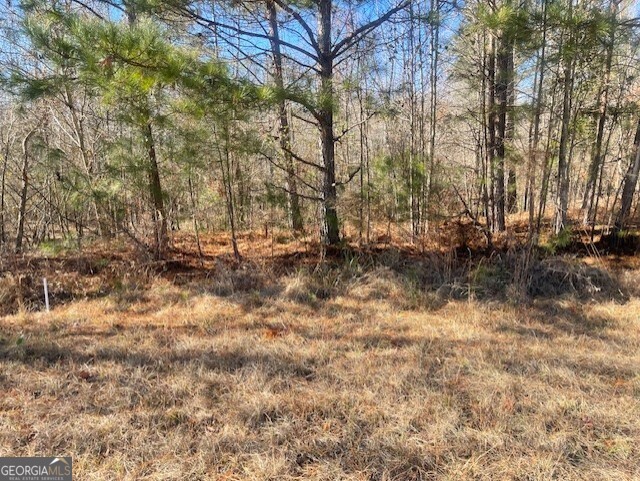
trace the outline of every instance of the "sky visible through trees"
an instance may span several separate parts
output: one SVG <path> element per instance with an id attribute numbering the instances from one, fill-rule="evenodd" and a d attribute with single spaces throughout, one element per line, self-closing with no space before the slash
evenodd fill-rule
<path id="1" fill-rule="evenodd" d="M 2 82 L 0 231 L 3 248 L 17 251 L 50 239 L 126 236 L 160 258 L 167 254 L 173 230 L 229 232 L 235 257 L 241 258 L 235 239 L 239 231 L 280 229 L 314 236 L 324 244 L 339 244 L 345 237 L 366 244 L 376 229 L 395 229 L 417 243 L 448 219 L 461 219 L 475 226 L 489 245 L 517 219 L 526 222 L 529 240 L 536 243 L 542 233 L 560 238 L 577 233 L 621 237 L 638 223 L 637 179 L 640 169 L 638 38 L 640 23 L 638 2 L 616 0 L 386 1 L 145 1 L 68 0 L 53 2 L 6 2 L 1 7 L 0 76 Z"/>

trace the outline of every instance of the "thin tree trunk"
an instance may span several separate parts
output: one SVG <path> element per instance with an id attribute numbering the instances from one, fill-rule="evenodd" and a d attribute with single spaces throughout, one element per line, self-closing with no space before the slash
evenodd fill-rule
<path id="1" fill-rule="evenodd" d="M 514 213 L 518 212 L 517 191 L 517 177 L 516 166 L 512 164 L 513 165 L 509 165 L 507 179 L 507 213 Z"/>
<path id="2" fill-rule="evenodd" d="M 197 205 L 194 192 L 192 179 L 191 172 L 188 178 L 188 184 L 191 204 L 192 212 L 192 220 L 198 253 L 199 259 L 201 266 L 203 266 L 203 256 L 200 239 L 199 230 L 199 226 L 197 220 Z"/>
<path id="3" fill-rule="evenodd" d="M 546 64 L 547 13 L 547 1 L 543 0 L 542 4 L 543 12 L 543 21 L 542 44 L 539 60 L 536 94 L 535 110 L 533 124 L 533 138 L 531 139 L 529 155 L 528 189 L 529 235 L 531 239 L 538 229 L 534 229 L 535 205 L 535 187 L 537 166 L 539 159 L 538 149 L 540 137 L 540 123 L 542 111 L 543 94 Z"/>
<path id="4" fill-rule="evenodd" d="M 436 146 L 438 94 L 439 45 L 440 23 L 440 0 L 432 0 L 430 12 L 431 16 L 431 38 L 430 51 L 431 55 L 430 70 L 430 121 L 429 144 L 429 152 L 428 159 L 429 163 L 427 191 L 425 201 L 425 207 L 424 220 L 425 224 L 424 232 L 428 231 L 429 214 L 432 201 L 433 189 L 435 181 L 436 165 Z"/>
<path id="5" fill-rule="evenodd" d="M 148 121 L 144 131 L 144 141 L 148 156 L 149 164 L 149 189 L 153 206 L 153 213 L 152 217 L 154 225 L 154 245 L 155 255 L 157 259 L 163 259 L 168 248 L 168 234 L 166 212 L 164 203 L 163 192 L 161 185 L 157 156 L 151 121 Z"/>
<path id="6" fill-rule="evenodd" d="M 514 137 L 515 127 L 515 121 L 513 107 L 515 103 L 514 48 L 514 43 L 507 39 L 506 53 L 507 59 L 507 93 L 505 129 L 505 142 L 509 142 Z M 506 201 L 506 208 L 508 213 L 514 213 L 518 211 L 517 194 L 517 177 L 516 166 L 513 161 L 505 162 L 508 166 Z"/>
<path id="7" fill-rule="evenodd" d="M 594 240 L 596 223 L 599 209 L 599 204 L 602 197 L 602 190 L 604 182 L 604 176 L 605 162 L 604 158 L 600 165 L 598 176 L 598 183 L 595 201 L 592 207 L 592 219 L 590 231 L 590 238 L 593 243 L 593 238 Z M 611 138 L 614 132 L 614 127 L 617 120 L 617 112 L 615 112 L 612 117 L 612 125 L 608 133 L 604 146 L 604 153 L 608 152 L 610 144 Z M 616 106 L 616 110 L 619 109 L 619 101 Z M 609 179 L 609 185 L 611 185 L 611 179 Z M 605 216 L 606 214 L 606 207 L 605 208 Z M 607 205 L 608 203 L 608 197 L 607 199 Z"/>
<path id="8" fill-rule="evenodd" d="M 482 35 L 482 44 L 483 48 L 482 52 L 481 85 L 481 91 L 479 96 L 481 113 L 479 127 L 482 132 L 480 142 L 483 142 L 484 146 L 482 154 L 482 171 L 481 186 L 483 205 L 483 212 L 486 222 L 487 230 L 491 231 L 493 227 L 490 205 L 490 198 L 488 188 L 490 176 L 489 175 L 489 168 L 492 158 L 491 149 L 492 147 L 489 138 L 489 125 L 487 121 L 487 69 L 486 34 Z"/>
<path id="9" fill-rule="evenodd" d="M 409 38 L 408 53 L 409 57 L 408 62 L 409 74 L 408 88 L 409 90 L 410 115 L 410 136 L 408 177 L 409 181 L 409 206 L 410 221 L 412 228 L 412 242 L 418 236 L 420 223 L 419 198 L 416 194 L 415 186 L 416 182 L 415 176 L 417 128 L 417 108 L 415 78 L 416 63 L 415 60 L 415 31 L 414 33 L 415 22 L 413 6 L 413 1 L 409 7 Z"/>
<path id="10" fill-rule="evenodd" d="M 538 212 L 536 223 L 536 232 L 540 233 L 541 227 L 542 219 L 546 211 L 551 173 L 552 165 L 552 158 L 551 154 L 552 146 L 552 135 L 556 127 L 556 118 L 552 115 L 555 111 L 557 100 L 556 94 L 557 84 L 552 88 L 551 101 L 549 108 L 550 114 L 547 129 L 547 135 L 545 145 L 543 160 L 543 169 L 541 182 Z"/>
<path id="11" fill-rule="evenodd" d="M 554 233 L 558 234 L 568 226 L 568 219 L 567 215 L 568 205 L 569 183 L 569 169 L 568 144 L 570 140 L 570 127 L 572 108 L 573 74 L 574 58 L 569 54 L 564 54 L 563 103 L 561 129 L 561 133 L 558 158 L 558 175 L 556 199 L 556 215 L 554 225 Z M 573 12 L 573 0 L 569 0 L 569 20 L 571 20 Z M 564 42 L 561 51 L 567 49 L 566 43 L 572 43 L 570 39 Z"/>
<path id="12" fill-rule="evenodd" d="M 364 146 L 365 151 L 364 158 L 366 169 L 366 241 L 369 245 L 371 241 L 371 193 L 372 189 L 370 160 L 369 141 L 369 133 L 368 124 L 363 124 Z M 366 85 L 366 78 L 365 80 L 365 87 Z"/>
<path id="13" fill-rule="evenodd" d="M 359 241 L 361 245 L 363 242 L 364 226 L 365 186 L 364 188 L 365 168 L 365 145 L 366 141 L 365 132 L 365 111 L 362 91 L 359 89 L 357 93 L 359 108 L 359 137 L 360 155 L 359 159 L 360 163 L 359 180 Z"/>
<path id="14" fill-rule="evenodd" d="M 29 163 L 29 156 L 28 145 L 29 141 L 35 133 L 36 129 L 33 129 L 25 136 L 22 142 L 23 161 L 21 171 L 20 207 L 19 208 L 17 233 L 16 235 L 15 250 L 18 253 L 22 251 L 24 234 L 28 188 L 29 178 L 28 179 Z"/>
<path id="15" fill-rule="evenodd" d="M 489 161 L 488 164 L 490 183 L 490 191 L 491 217 L 491 225 L 493 230 L 498 230 L 496 218 L 496 187 L 495 166 L 497 154 L 496 144 L 497 140 L 496 130 L 498 121 L 497 119 L 496 96 L 496 43 L 495 38 L 491 38 L 491 46 L 488 55 L 488 71 L 487 69 L 488 79 L 487 85 L 488 93 L 488 121 L 487 126 L 489 131 L 488 136 L 488 144 L 487 148 Z"/>
<path id="16" fill-rule="evenodd" d="M 602 147 L 605 127 L 608 111 L 609 91 L 616 31 L 615 27 L 619 1 L 615 0 L 611 2 L 612 18 L 613 21 L 610 27 L 610 33 L 607 45 L 607 53 L 603 83 L 600 90 L 598 100 L 599 112 L 596 139 L 592 153 L 592 157 L 588 172 L 588 176 L 582 204 L 583 218 L 583 224 L 588 225 L 595 222 L 595 217 L 593 212 L 596 193 L 596 184 L 599 171 L 601 171 L 601 165 L 604 161 L 604 156 L 602 152 Z"/>
<path id="17" fill-rule="evenodd" d="M 76 140 L 81 156 L 84 169 L 90 185 L 93 185 L 93 176 L 91 162 L 86 144 L 83 121 L 78 115 L 73 95 L 71 90 L 67 84 L 65 86 L 66 104 L 71 114 L 72 123 Z M 91 191 L 91 204 L 96 221 L 99 236 L 103 235 L 105 230 L 102 219 L 100 215 L 97 200 Z"/>
<path id="18" fill-rule="evenodd" d="M 229 135 L 228 126 L 225 126 L 223 143 L 224 147 L 222 151 L 218 143 L 217 147 L 218 155 L 222 173 L 227 211 L 231 235 L 232 246 L 235 260 L 239 263 L 242 259 L 237 242 L 237 236 L 235 218 L 235 210 L 233 190 L 231 180 L 231 165 L 229 151 Z"/>
<path id="19" fill-rule="evenodd" d="M 1 176 L 0 199 L 0 242 L 3 246 L 7 241 L 6 237 L 5 214 L 5 206 L 6 184 L 6 176 L 8 165 L 11 146 L 11 138 L 8 134 L 3 154 L 3 163 Z"/>

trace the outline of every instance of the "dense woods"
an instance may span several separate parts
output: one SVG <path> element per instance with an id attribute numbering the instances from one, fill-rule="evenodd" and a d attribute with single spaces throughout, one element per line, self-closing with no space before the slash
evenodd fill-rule
<path id="1" fill-rule="evenodd" d="M 476 227 L 490 245 L 495 234 L 509 229 L 509 216 L 526 221 L 530 241 L 536 243 L 542 230 L 559 237 L 575 234 L 624 236 L 638 221 L 637 181 L 640 170 L 639 54 L 637 4 L 620 0 L 375 1 L 163 1 L 69 0 L 6 2 L 1 8 L 0 70 L 2 91 L 0 117 L 0 241 L 5 251 L 19 251 L 52 238 L 81 243 L 85 237 L 126 236 L 159 258 L 167 254 L 174 230 L 229 232 L 234 256 L 241 257 L 236 239 L 238 231 L 290 229 L 293 234 L 310 233 L 331 246 L 346 236 L 363 243 L 370 242 L 374 226 L 392 227 L 416 243 L 449 219 L 464 219 Z"/>
<path id="2" fill-rule="evenodd" d="M 78 480 L 379 481 L 523 480 L 602 481 L 640 480 L 640 0 L 0 0 L 0 454 L 0 478 L 24 462 L 31 472 L 32 456 L 66 456 Z M 59 468 L 61 457 L 41 462 Z"/>

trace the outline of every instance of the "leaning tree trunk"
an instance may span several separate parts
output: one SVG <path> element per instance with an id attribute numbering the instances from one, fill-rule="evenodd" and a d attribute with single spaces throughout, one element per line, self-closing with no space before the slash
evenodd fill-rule
<path id="1" fill-rule="evenodd" d="M 335 166 L 335 138 L 334 131 L 333 56 L 331 48 L 332 0 L 319 0 L 319 19 L 318 32 L 320 56 L 320 75 L 321 79 L 320 98 L 320 107 L 318 113 L 320 127 L 323 163 L 322 200 L 323 213 L 322 226 L 322 238 L 324 243 L 328 245 L 335 245 L 340 242 L 339 225 L 337 210 L 337 196 Z"/>
<path id="2" fill-rule="evenodd" d="M 80 152 L 83 166 L 92 190 L 91 195 L 91 207 L 97 223 L 98 235 L 103 236 L 108 230 L 100 214 L 100 210 L 98 206 L 98 202 L 93 191 L 94 180 L 95 181 L 92 163 L 88 149 L 86 144 L 84 124 L 83 119 L 79 116 L 72 91 L 68 84 L 65 84 L 65 88 L 66 104 L 71 114 L 72 124 L 76 142 Z"/>
<path id="3" fill-rule="evenodd" d="M 242 260 L 237 241 L 235 205 L 233 191 L 231 175 L 231 162 L 229 148 L 229 127 L 224 125 L 224 137 L 222 141 L 224 149 L 222 151 L 218 142 L 217 149 L 222 175 L 222 179 L 224 186 L 224 191 L 230 230 L 231 230 L 231 238 L 234 257 L 238 263 Z"/>
<path id="4" fill-rule="evenodd" d="M 614 234 L 619 234 L 626 226 L 636 188 L 637 183 L 640 172 L 640 120 L 639 118 L 634 141 L 635 151 L 633 160 L 624 178 L 624 182 L 621 199 L 621 206 L 615 221 L 614 230 Z"/>
<path id="5" fill-rule="evenodd" d="M 18 216 L 18 225 L 16 237 L 15 250 L 18 253 L 22 251 L 24 234 L 24 226 L 25 222 L 28 188 L 28 181 L 29 159 L 28 145 L 29 141 L 36 131 L 34 129 L 29 132 L 22 141 L 23 160 L 21 172 L 21 180 L 22 180 L 20 192 L 20 204 Z"/>
<path id="6" fill-rule="evenodd" d="M 166 212 L 164 204 L 163 192 L 161 184 L 158 164 L 152 125 L 150 120 L 145 127 L 144 136 L 145 146 L 147 150 L 149 165 L 149 189 L 153 206 L 153 213 L 152 217 L 154 225 L 154 248 L 156 259 L 162 259 L 166 253 L 168 246 L 168 236 Z"/>
<path id="7" fill-rule="evenodd" d="M 607 44 L 607 53 L 605 65 L 604 79 L 598 97 L 598 105 L 599 109 L 596 141 L 593 148 L 591 161 L 588 172 L 588 176 L 582 204 L 583 220 L 584 225 L 595 224 L 594 203 L 597 191 L 596 186 L 598 174 L 602 169 L 601 165 L 604 163 L 604 156 L 602 150 L 605 126 L 607 118 L 609 105 L 609 87 L 610 83 L 616 31 L 615 24 L 615 19 L 617 15 L 618 1 L 616 0 L 611 3 L 612 14 L 614 21 L 611 27 Z"/>
<path id="8" fill-rule="evenodd" d="M 291 135 L 289 121 L 287 116 L 286 103 L 283 98 L 278 105 L 279 123 L 279 140 L 285 163 L 287 178 L 289 213 L 291 226 L 294 232 L 298 233 L 304 230 L 303 220 L 297 188 L 297 183 L 293 159 L 291 153 Z M 284 80 L 282 56 L 280 45 L 279 30 L 276 7 L 273 0 L 267 0 L 266 4 L 269 15 L 269 21 L 271 33 L 271 47 L 274 65 L 274 79 L 276 86 L 280 91 L 284 90 Z"/>

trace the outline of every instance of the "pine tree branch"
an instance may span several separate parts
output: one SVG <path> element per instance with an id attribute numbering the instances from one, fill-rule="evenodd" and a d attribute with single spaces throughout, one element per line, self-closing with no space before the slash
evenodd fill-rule
<path id="1" fill-rule="evenodd" d="M 285 192 L 288 194 L 292 195 L 309 200 L 320 202 L 324 200 L 320 197 L 316 196 L 311 196 L 304 194 L 303 194 L 296 192 L 295 193 L 291 191 L 283 186 L 277 185 L 269 182 L 267 185 L 276 188 Z"/>
<path id="2" fill-rule="evenodd" d="M 379 112 L 375 111 L 371 113 L 366 117 L 366 118 L 359 122 L 343 129 L 341 134 L 338 135 L 334 137 L 334 141 L 337 142 L 341 141 L 342 138 L 349 132 L 355 128 L 360 126 L 366 123 L 378 113 Z"/>
<path id="3" fill-rule="evenodd" d="M 290 155 L 296 160 L 300 162 L 305 165 L 312 167 L 323 172 L 325 171 L 325 167 L 319 164 L 306 160 L 295 153 L 291 150 L 285 147 L 281 147 L 286 153 Z"/>
<path id="4" fill-rule="evenodd" d="M 273 37 L 273 36 L 257 32 L 254 32 L 231 25 L 206 18 L 201 15 L 186 8 L 182 11 L 202 25 L 203 23 L 210 27 L 215 27 L 232 31 L 239 35 L 243 35 L 248 37 L 265 39 L 299 52 L 317 62 L 319 60 L 318 56 L 294 44 Z"/>
<path id="5" fill-rule="evenodd" d="M 335 45 L 331 52 L 332 57 L 335 58 L 339 56 L 350 48 L 362 38 L 388 20 L 397 13 L 410 5 L 411 0 L 403 0 L 402 2 L 380 17 L 358 28 L 351 34 Z"/>
<path id="6" fill-rule="evenodd" d="M 286 167 L 280 164 L 273 158 L 264 153 L 261 154 L 273 165 L 284 172 L 288 175 L 292 175 L 305 186 L 311 190 L 316 192 L 320 192 L 320 189 L 307 182 L 307 181 L 296 173 L 291 171 Z"/>
<path id="7" fill-rule="evenodd" d="M 315 58 L 318 62 L 321 50 L 319 45 L 316 40 L 314 31 L 310 27 L 308 23 L 304 20 L 300 14 L 293 9 L 285 2 L 281 0 L 274 0 L 274 4 L 275 3 L 286 12 L 292 16 L 305 31 L 309 37 L 309 41 L 317 54 Z"/>
<path id="8" fill-rule="evenodd" d="M 346 181 L 338 182 L 336 182 L 336 186 L 340 186 L 345 185 L 351 182 L 356 175 L 360 172 L 361 168 L 362 167 L 359 167 L 356 169 L 351 173 Z"/>

